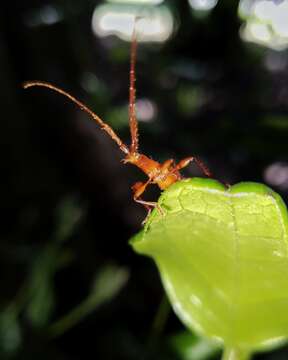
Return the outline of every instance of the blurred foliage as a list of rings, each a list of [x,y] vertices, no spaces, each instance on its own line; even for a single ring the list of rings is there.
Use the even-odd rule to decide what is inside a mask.
[[[203,360],[215,358],[219,355],[220,349],[220,343],[210,341],[204,338],[201,338],[187,331],[183,332],[176,335],[171,338],[171,344],[181,359],[186,360]]]
[[[36,89],[24,93],[19,86],[23,81],[34,79],[50,81],[68,90],[88,105],[105,120],[113,125],[124,141],[130,142],[126,108],[128,98],[129,44],[113,36],[99,37],[92,33],[91,24],[94,9],[107,1],[45,0],[8,1],[3,0],[0,11],[1,119],[0,143],[1,151],[2,185],[0,189],[2,217],[0,252],[1,276],[0,359],[81,359],[90,357],[104,359],[186,359],[186,345],[172,345],[171,338],[183,334],[183,328],[171,311],[163,306],[163,292],[156,269],[149,260],[135,256],[127,244],[129,238],[139,230],[146,211],[132,201],[130,185],[144,177],[135,169],[123,166],[119,150],[85,115],[64,99],[43,89]],[[137,69],[137,97],[149,99],[156,107],[156,114],[150,122],[140,124],[141,151],[160,161],[173,157],[177,159],[190,155],[198,155],[207,162],[216,178],[232,184],[241,180],[266,181],[266,170],[272,163],[287,163],[287,135],[288,69],[287,50],[276,51],[242,41],[238,33],[244,20],[238,16],[238,1],[222,0],[208,12],[193,10],[187,1],[165,0],[174,21],[174,33],[165,43],[141,43],[138,50]],[[287,359],[287,346],[269,355],[259,354],[258,358]],[[269,184],[287,200],[288,186]],[[186,172],[187,177],[200,175],[198,168],[192,165]],[[156,198],[160,192],[147,192],[147,199]],[[154,4],[147,11],[153,14]]]
[[[105,303],[115,296],[121,289],[124,286],[128,279],[128,273],[126,269],[107,265],[101,269],[100,274],[97,274],[92,287],[91,291],[86,299],[75,308],[67,314],[50,326],[49,330],[53,336],[58,336],[62,334],[70,328],[79,322],[82,318],[90,313],[104,303]]]

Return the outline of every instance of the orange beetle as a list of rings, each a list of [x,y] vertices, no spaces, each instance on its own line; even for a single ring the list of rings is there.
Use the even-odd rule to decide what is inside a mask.
[[[150,158],[143,154],[139,153],[138,148],[138,124],[136,116],[136,108],[135,69],[137,45],[135,27],[131,42],[130,63],[130,76],[129,99],[129,122],[131,138],[131,143],[130,148],[123,142],[109,125],[104,122],[101,118],[85,105],[67,92],[47,82],[39,81],[28,81],[23,84],[24,89],[32,87],[44,87],[52,90],[64,96],[73,102],[83,111],[89,114],[100,126],[102,130],[106,131],[111,138],[117,143],[120,149],[124,152],[125,156],[123,163],[129,163],[135,165],[147,175],[148,179],[146,182],[137,182],[132,186],[133,196],[135,201],[145,206],[149,214],[152,208],[158,205],[156,202],[146,201],[141,198],[146,188],[150,184],[157,184],[161,190],[167,189],[170,185],[183,178],[179,171],[193,161],[194,161],[207,177],[211,177],[212,175],[209,169],[196,157],[188,157],[181,160],[177,165],[173,159],[168,159],[162,164]],[[158,207],[160,211],[162,210]]]

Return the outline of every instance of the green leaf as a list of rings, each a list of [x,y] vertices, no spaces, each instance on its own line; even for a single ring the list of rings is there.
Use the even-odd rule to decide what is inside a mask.
[[[220,348],[219,342],[210,340],[197,336],[190,332],[185,331],[173,336],[170,340],[171,345],[174,350],[181,360],[205,360],[215,356],[219,352]]]
[[[253,183],[239,183],[227,189],[215,180],[194,178],[178,182],[167,189],[159,199],[159,204],[166,214],[162,215],[154,210],[142,231],[132,239],[131,244],[137,252],[151,256],[157,264],[165,288],[175,312],[187,327],[200,334],[220,339],[231,348],[257,349],[280,338],[286,338],[288,334],[288,258],[287,237],[288,221],[287,210],[280,196],[264,185]]]

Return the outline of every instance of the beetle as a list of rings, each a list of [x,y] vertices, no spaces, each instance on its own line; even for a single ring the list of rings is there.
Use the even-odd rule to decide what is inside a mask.
[[[136,115],[136,105],[135,70],[137,47],[137,41],[135,27],[134,28],[131,41],[130,60],[130,74],[129,78],[130,82],[129,91],[129,122],[131,141],[130,146],[127,146],[119,137],[110,126],[106,123],[88,107],[69,93],[58,87],[48,82],[42,81],[28,81],[23,84],[24,89],[35,87],[44,87],[56,92],[64,96],[74,103],[83,111],[93,118],[98,125],[116,142],[120,149],[125,154],[125,158],[121,161],[125,164],[130,164],[134,165],[144,172],[148,178],[146,182],[137,182],[132,186],[133,198],[136,202],[144,205],[148,212],[147,217],[155,206],[162,212],[161,208],[155,202],[143,200],[142,196],[149,184],[156,184],[162,190],[167,189],[170,185],[184,178],[179,171],[184,168],[190,163],[194,161],[197,165],[207,177],[212,177],[210,170],[201,160],[194,156],[187,157],[181,160],[176,164],[173,158],[160,163],[139,152],[139,142],[138,123]]]

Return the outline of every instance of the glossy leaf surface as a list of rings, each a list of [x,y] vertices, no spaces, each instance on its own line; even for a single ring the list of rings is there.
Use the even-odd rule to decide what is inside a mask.
[[[215,180],[193,178],[176,183],[163,193],[159,200],[160,205],[166,214],[160,215],[156,210],[152,213],[144,229],[132,239],[132,246],[139,253],[151,256],[156,262],[165,288],[175,312],[187,327],[207,336],[221,338],[227,346],[243,347],[249,349],[259,348],[268,342],[288,335],[288,258],[287,237],[288,223],[287,210],[280,196],[264,185],[253,183],[239,183],[227,189]]]

